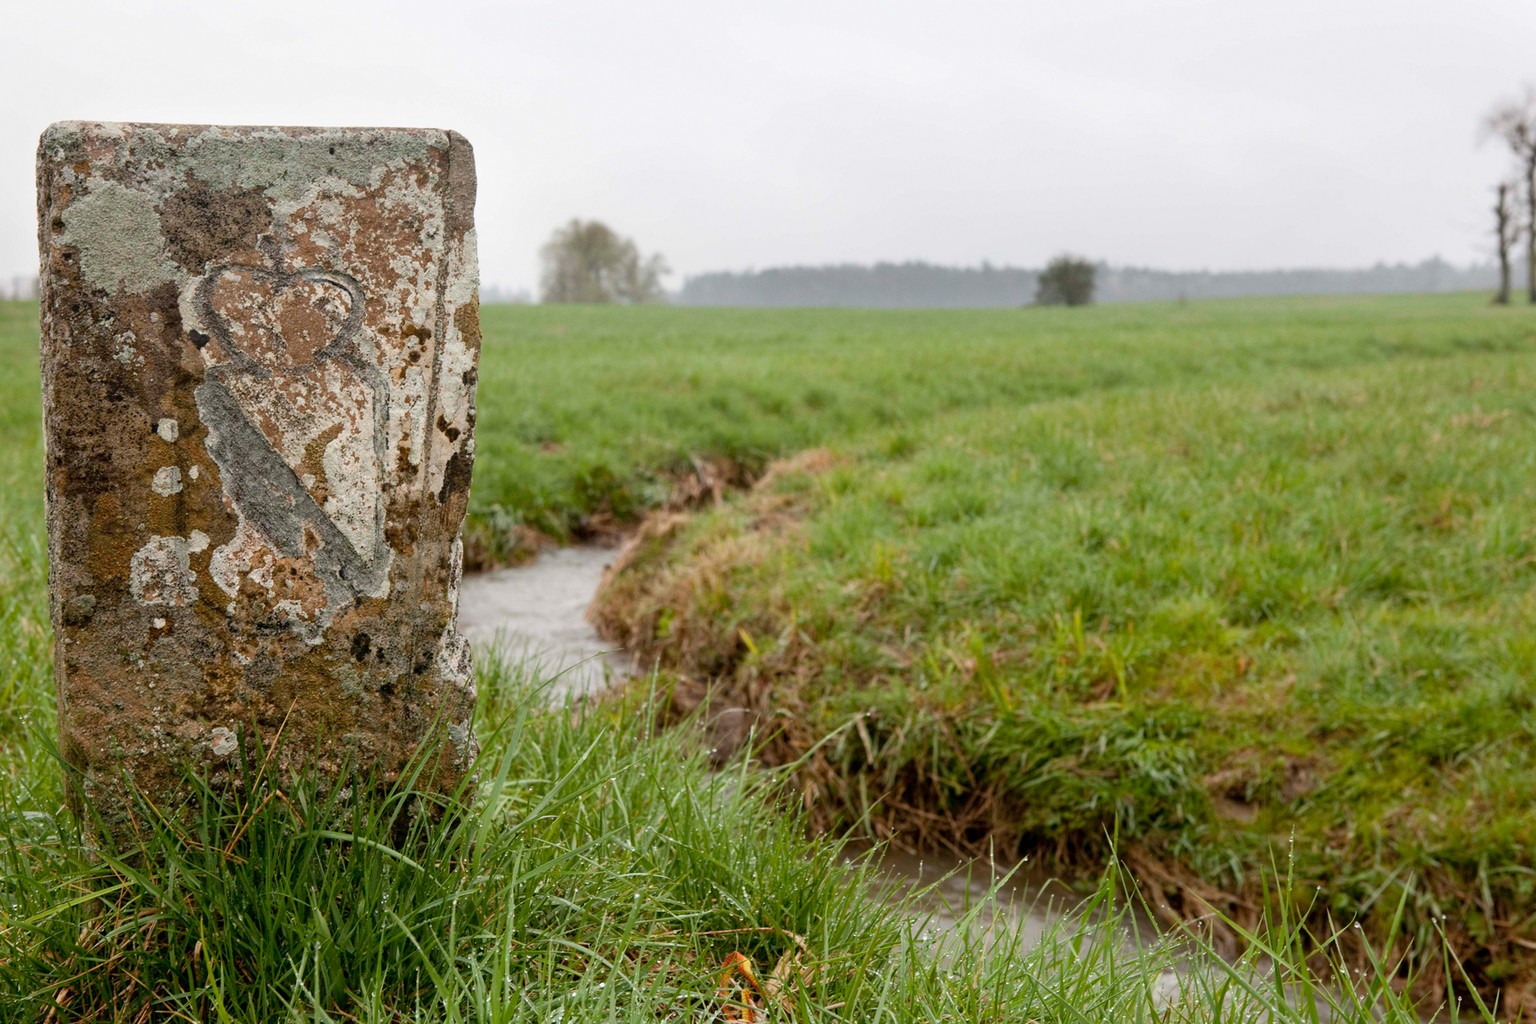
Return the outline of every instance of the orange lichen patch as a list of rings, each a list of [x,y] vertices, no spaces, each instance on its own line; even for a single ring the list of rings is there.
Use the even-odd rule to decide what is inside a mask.
[[[333,441],[342,435],[344,428],[341,423],[330,423],[305,444],[303,458],[298,469],[302,483],[308,477],[312,477],[315,483],[306,485],[317,502],[323,506],[330,492],[323,459],[326,450]]]
[[[341,290],[306,279],[283,289],[273,299],[271,316],[274,331],[281,338],[290,364],[300,366],[312,363],[318,351],[336,339],[350,310],[350,298]]]
[[[125,517],[121,497],[112,491],[97,494],[89,514],[94,527],[88,536],[86,563],[92,577],[104,581],[125,578],[133,550],[131,528]]]
[[[478,305],[466,305],[459,307],[455,317],[455,325],[463,335],[479,338],[481,332]]]

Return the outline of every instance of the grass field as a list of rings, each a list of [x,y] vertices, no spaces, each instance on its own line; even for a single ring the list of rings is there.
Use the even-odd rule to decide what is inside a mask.
[[[478,511],[507,525],[526,524],[564,541],[616,517],[630,521],[665,498],[677,474],[690,470],[690,456],[733,460],[750,475],[776,457],[884,429],[919,431],[931,416],[970,409],[1030,405],[1105,392],[1210,382],[1263,382],[1298,371],[1321,371],[1526,350],[1533,326],[1524,310],[1486,310],[1478,297],[1398,297],[1203,303],[1184,306],[1107,306],[1084,310],[871,311],[486,306],[474,499]]]
[[[82,1004],[124,963],[181,992],[190,1019],[252,1019],[264,985],[296,1007],[352,1006],[360,1019],[541,1020],[570,992],[573,1019],[636,1019],[712,1005],[715,967],[739,949],[765,972],[785,956],[810,987],[784,1020],[1157,1019],[1144,964],[1108,946],[1051,946],[1030,958],[912,952],[900,915],[829,879],[836,847],[798,838],[806,823],[964,846],[993,841],[1096,878],[1113,840],[1155,912],[1182,918],[1215,907],[1234,928],[1308,918],[1315,941],[1357,918],[1389,959],[1373,963],[1352,929],[1331,947],[1364,969],[1366,999],[1344,1019],[1411,1018],[1392,993],[1410,979],[1428,994],[1461,972],[1510,1009],[1536,1005],[1532,728],[1536,317],[1468,295],[968,312],[486,308],[473,517],[482,560],[514,559],[538,535],[564,540],[644,525],[629,565],[601,599],[602,621],[680,684],[757,713],[764,761],[795,766],[775,782],[724,789],[645,723],[669,713],[645,692],[580,718],[516,712],[522,689],[497,675],[486,678],[487,755],[510,788],[476,797],[481,813],[411,877],[371,845],[372,816],[341,833],[304,818],[298,841],[275,825],[266,842],[296,866],[260,883],[303,920],[243,927],[236,860],[194,857],[208,837],[160,836],[152,854],[185,883],[72,853],[46,740],[52,725],[33,309],[0,303],[0,800],[11,841],[0,918],[0,987],[38,1014],[64,978]],[[388,873],[411,906],[400,927],[349,932],[354,958],[311,957]],[[1262,998],[1214,983],[1175,1008],[1175,1019],[1241,1018]],[[806,811],[781,816],[780,786],[791,787]],[[546,873],[538,898],[516,886],[525,872]],[[500,835],[537,836],[532,852],[510,848]],[[1288,945],[1278,961],[1299,972],[1304,958]]]
[[[817,822],[936,842],[1016,844],[1065,868],[1101,866],[1112,836],[1170,919],[1216,909],[1249,920],[1264,904],[1265,870],[1290,856],[1322,912],[1384,932],[1404,900],[1409,930],[1425,951],[1442,925],[1478,983],[1520,1001],[1536,973],[1536,816],[1532,816],[1536,581],[1536,317],[1468,296],[1238,302],[1068,311],[885,312],[513,309],[489,311],[478,508],[559,536],[657,504],[694,463],[736,465],[747,478],[798,452],[763,485],[695,515],[659,517],[598,610],[609,631],[667,670],[757,713],[770,762],[795,761],[831,735],[796,779]]]
[[[34,308],[0,302],[0,727],[0,1019],[7,1022],[144,1021],[250,1022],[537,1022],[697,1020],[898,1021],[1201,1019],[1208,1007],[1284,1008],[1284,980],[1255,986],[1251,969],[1211,963],[1169,1008],[1152,983],[1184,951],[1170,946],[1140,955],[1123,949],[1112,927],[1083,938],[1065,929],[1034,950],[924,940],[907,907],[872,903],[869,878],[834,841],[809,839],[803,818],[783,812],[779,779],[761,773],[716,775],[681,733],[656,734],[646,708],[544,709],[541,685],[514,665],[479,665],[481,781],[449,826],[399,835],[407,795],[353,803],[259,771],[259,752],[248,751],[249,790],[231,797],[203,796],[195,813],[151,828],[139,850],[97,851],[63,805],[55,754],[41,492],[42,457]],[[1374,1005],[1396,1006],[1391,992],[1365,990],[1351,1013],[1363,1022]]]

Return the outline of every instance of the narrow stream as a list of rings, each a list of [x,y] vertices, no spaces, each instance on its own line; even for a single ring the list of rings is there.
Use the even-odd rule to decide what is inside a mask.
[[[599,690],[631,672],[631,661],[598,635],[584,615],[616,551],[594,545],[549,550],[526,565],[466,577],[461,587],[459,625],[481,656],[534,659],[543,675],[557,675],[549,696],[555,702]],[[972,926],[987,929],[1002,926],[1017,930],[1021,948],[1033,947],[1069,914],[1081,897],[1062,887],[1019,871],[988,900],[999,877],[989,865],[942,855],[919,857],[891,851],[881,859],[885,896],[914,896],[914,907],[932,931],[952,931],[971,908],[982,907]]]
[[[629,657],[599,636],[585,617],[587,609],[616,550],[597,546],[577,546],[548,550],[526,565],[466,576],[460,588],[459,629],[473,644],[478,657],[494,651],[509,659],[529,659],[538,665],[541,676],[554,677],[549,696],[553,704],[598,690],[631,673]]]
[[[532,659],[540,676],[554,676],[548,698],[555,703],[597,691],[634,672],[632,660],[598,635],[586,618],[586,611],[616,550],[595,545],[548,550],[526,565],[465,577],[461,588],[459,626],[482,658]],[[918,856],[891,850],[882,855],[876,895],[889,899],[908,899],[927,936],[936,937],[966,927],[966,935],[986,940],[1006,933],[1018,952],[1028,951],[1057,931],[1067,934],[1096,926],[1078,911],[1082,895],[1022,865],[1015,869],[941,854]],[[1144,915],[1133,914],[1133,926],[1116,925],[1124,945],[1145,947],[1158,939],[1157,929]],[[1184,966],[1162,972],[1152,981],[1155,1001],[1164,1008],[1178,996]],[[1319,1005],[1319,1019],[1326,1022],[1331,1015]],[[861,853],[853,847],[850,860]]]

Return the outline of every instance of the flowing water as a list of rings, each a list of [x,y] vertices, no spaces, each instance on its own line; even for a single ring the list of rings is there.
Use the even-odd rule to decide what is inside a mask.
[[[494,650],[506,658],[533,660],[539,667],[541,676],[554,677],[550,692],[551,702],[594,692],[631,673],[631,659],[601,638],[584,616],[615,550],[596,546],[577,546],[548,550],[526,565],[466,576],[460,588],[459,627],[482,657]]]

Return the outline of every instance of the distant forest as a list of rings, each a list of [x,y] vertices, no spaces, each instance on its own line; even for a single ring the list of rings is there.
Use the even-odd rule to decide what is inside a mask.
[[[1038,270],[1012,267],[950,267],[920,262],[799,266],[739,272],[719,271],[688,277],[670,300],[679,305],[715,306],[812,307],[983,307],[1018,306],[1033,303]],[[1459,267],[1437,257],[1414,264],[1381,264],[1357,270],[1313,269],[1254,271],[1170,271],[1099,264],[1095,299],[1101,303],[1257,296],[1492,290],[1497,286],[1497,268],[1491,263]]]

